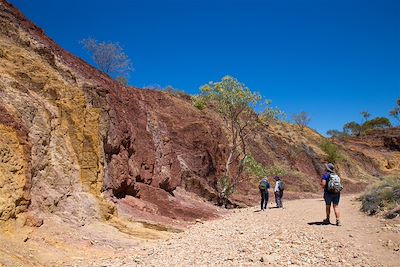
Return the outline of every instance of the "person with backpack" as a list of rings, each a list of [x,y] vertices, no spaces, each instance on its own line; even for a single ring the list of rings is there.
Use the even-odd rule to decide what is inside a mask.
[[[275,186],[274,190],[276,206],[278,208],[283,208],[282,200],[284,188],[284,184],[282,180],[281,180],[279,176],[275,176]]]
[[[265,178],[263,179],[262,179],[259,185],[259,189],[261,196],[261,209],[262,211],[267,209],[267,205],[269,197],[268,189],[270,188],[270,184],[268,182],[266,178]]]
[[[340,178],[335,171],[335,166],[331,163],[327,163],[329,164],[325,164],[326,169],[326,173],[324,173],[320,182],[321,186],[324,190],[324,198],[326,206],[326,219],[322,221],[325,224],[330,224],[330,214],[331,206],[333,203],[333,209],[335,214],[336,220],[336,225],[341,227],[339,205],[340,197],[340,193],[343,188],[341,184]]]

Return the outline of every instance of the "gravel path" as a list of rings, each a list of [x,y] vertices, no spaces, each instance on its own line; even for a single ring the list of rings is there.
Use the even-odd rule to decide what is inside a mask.
[[[137,249],[137,253],[117,258],[104,259],[88,264],[95,266],[259,266],[267,265],[278,266],[399,266],[400,258],[399,246],[400,242],[400,220],[389,221],[381,220],[375,217],[368,217],[358,211],[360,203],[353,196],[342,197],[341,205],[343,226],[311,224],[320,221],[324,218],[324,204],[322,199],[301,200],[289,201],[285,203],[285,209],[269,209],[265,211],[260,211],[255,208],[233,210],[223,219],[207,222],[200,222],[186,232],[172,234],[169,239],[146,244]]]

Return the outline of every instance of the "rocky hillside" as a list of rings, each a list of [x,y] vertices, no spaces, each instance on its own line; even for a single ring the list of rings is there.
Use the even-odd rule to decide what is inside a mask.
[[[123,87],[95,69],[58,46],[16,9],[6,2],[1,0],[0,5],[0,223],[20,219],[27,225],[40,226],[50,216],[73,225],[83,225],[95,221],[109,222],[114,220],[155,222],[167,225],[184,225],[198,218],[209,219],[217,216],[216,197],[216,184],[225,162],[228,137],[217,115],[210,110],[200,111],[192,106],[190,99],[179,97],[163,92]],[[250,149],[254,157],[268,168],[278,167],[287,170],[284,177],[291,197],[319,192],[317,182],[322,172],[325,155],[319,147],[323,137],[309,129],[301,131],[295,126],[282,123],[277,123],[268,127],[258,128],[256,137],[250,142]],[[400,168],[399,129],[393,129],[389,132],[376,133],[375,141],[370,143],[368,138],[337,141],[346,159],[338,166],[348,192],[360,190],[368,179],[391,172],[398,172]],[[241,205],[252,204],[259,198],[253,182],[241,183],[238,191],[231,199]]]

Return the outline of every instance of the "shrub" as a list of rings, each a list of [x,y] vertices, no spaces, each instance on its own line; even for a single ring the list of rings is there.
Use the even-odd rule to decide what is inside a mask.
[[[262,165],[251,156],[247,156],[244,162],[244,168],[245,172],[253,176],[258,179],[263,177],[267,176],[267,172],[263,165]]]
[[[192,99],[193,106],[200,110],[204,110],[206,107],[207,106],[206,103],[203,98],[197,96],[193,96]]]
[[[353,121],[352,122],[346,123],[343,127],[343,132],[348,135],[359,136],[362,132],[362,126],[359,124]]]
[[[166,86],[163,90],[168,93],[168,94],[173,95],[180,97],[184,97],[188,98],[189,97],[190,99],[190,95],[188,95],[185,91],[177,89],[170,85]]]
[[[217,189],[218,195],[217,204],[226,208],[233,208],[232,203],[229,199],[229,197],[233,194],[235,190],[234,186],[228,176],[224,175],[222,177],[218,178],[217,183]]]
[[[371,186],[361,197],[362,205],[361,210],[369,215],[373,215],[383,211],[393,210],[396,206],[400,205],[400,176],[396,176],[394,177],[388,177]]]
[[[337,163],[343,160],[343,157],[336,145],[327,140],[325,140],[325,141],[321,143],[320,147],[327,155],[327,161],[333,163]]]
[[[276,165],[267,169],[266,172],[267,176],[271,177],[278,176],[285,176],[287,175],[289,171],[288,172],[288,167],[281,165]]]
[[[392,126],[389,120],[390,119],[388,119],[384,117],[377,117],[377,118],[370,120],[364,123],[362,127],[365,132],[375,129],[381,129],[388,128]]]
[[[294,114],[293,117],[294,122],[299,126],[302,131],[309,123],[311,119],[307,113],[303,111],[304,112],[302,112],[298,114]]]
[[[280,176],[280,177],[294,174],[294,172],[290,170],[290,167],[283,165],[275,165],[268,168],[264,168],[264,166],[259,163],[252,158],[253,157],[249,157],[246,161],[245,170],[247,173],[257,177],[258,178],[267,177],[271,177]]]
[[[91,38],[81,40],[80,42],[86,50],[90,52],[93,60],[99,70],[106,73],[110,75],[114,73],[125,74],[133,70],[131,62],[129,58],[124,52],[122,48],[118,43],[108,42],[99,42]]]

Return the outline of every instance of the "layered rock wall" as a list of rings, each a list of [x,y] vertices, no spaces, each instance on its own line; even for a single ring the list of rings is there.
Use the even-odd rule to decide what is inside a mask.
[[[1,3],[0,18],[1,27],[0,42],[0,108],[6,119],[1,120],[2,146],[4,165],[1,177],[3,190],[8,191],[13,187],[18,193],[5,204],[0,205],[0,213],[8,214],[3,218],[14,217],[20,212],[26,210],[30,201],[29,209],[54,213],[77,222],[83,222],[89,218],[95,218],[99,216],[97,204],[92,195],[100,196],[104,177],[104,153],[102,136],[100,130],[100,110],[88,104],[84,91],[76,79],[66,79],[64,71],[69,71],[71,78],[74,71],[62,62],[62,58],[51,52],[46,43],[27,32],[14,10],[5,3]]]
[[[26,211],[55,215],[67,222],[81,225],[94,220],[110,219],[118,215],[133,220],[158,221],[175,224],[201,218],[208,219],[216,216],[217,181],[222,175],[227,153],[229,137],[223,126],[220,118],[210,110],[200,111],[193,107],[189,98],[180,97],[164,92],[123,87],[81,60],[63,50],[14,8],[2,0],[0,8],[0,221],[9,220]],[[318,180],[322,172],[326,156],[319,147],[323,137],[309,129],[301,131],[293,125],[279,123],[258,128],[254,137],[249,142],[249,148],[253,156],[267,168],[282,166],[290,170],[283,178],[294,195],[303,192],[317,193],[319,189]],[[398,148],[398,129],[385,139],[362,141],[352,140],[345,142],[335,141],[347,159],[338,166],[349,192],[360,190],[369,177],[398,172],[400,159]],[[239,203],[254,204],[258,197],[256,181],[247,181],[241,184],[233,199]]]

